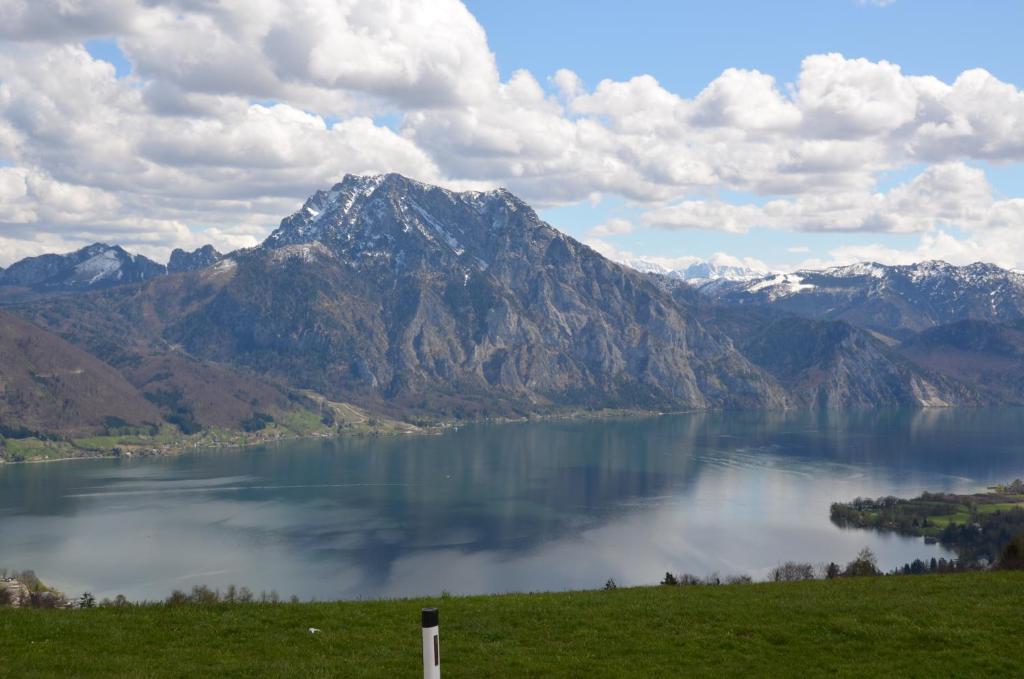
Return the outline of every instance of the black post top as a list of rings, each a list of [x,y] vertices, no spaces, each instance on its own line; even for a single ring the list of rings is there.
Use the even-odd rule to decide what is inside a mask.
[[[421,622],[422,620],[422,628],[426,628],[437,627],[439,624],[439,612],[437,608],[424,608],[422,611]]]

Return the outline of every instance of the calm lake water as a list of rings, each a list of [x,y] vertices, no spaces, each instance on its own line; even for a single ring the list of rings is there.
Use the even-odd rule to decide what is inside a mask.
[[[125,594],[134,599],[164,597],[174,588],[232,583],[304,598],[350,598],[404,595],[596,588],[612,577],[621,585],[656,583],[666,571],[762,576],[781,560],[846,562],[863,546],[871,546],[886,569],[913,559],[947,554],[919,540],[833,527],[828,518],[829,503],[858,496],[915,495],[924,490],[969,491],[1024,475],[1024,410],[1001,409],[834,413],[710,413],[623,421],[561,422],[474,426],[439,436],[314,441],[152,460],[108,460],[0,466],[0,567],[30,568],[69,593]]]

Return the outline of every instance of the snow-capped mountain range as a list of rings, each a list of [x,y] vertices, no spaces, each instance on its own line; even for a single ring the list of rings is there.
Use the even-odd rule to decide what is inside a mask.
[[[166,273],[166,267],[143,256],[130,254],[119,246],[97,243],[68,254],[47,254],[18,261],[0,273],[0,285],[21,287],[42,290],[86,290],[144,281]]]
[[[671,269],[653,261],[640,258],[623,260],[619,262],[641,272],[663,275],[678,280],[684,281],[697,287],[716,281],[745,281],[760,278],[769,272],[737,265],[724,264],[712,260],[692,263],[684,267]]]
[[[817,270],[806,270],[783,274],[773,274],[745,281],[732,281],[699,288],[708,296],[723,303],[765,305],[815,318],[843,320],[898,338],[941,324],[970,319],[1000,322],[1012,321],[1024,317],[1024,274],[982,262],[959,267],[942,261],[926,261],[914,264],[891,266],[868,262]]]

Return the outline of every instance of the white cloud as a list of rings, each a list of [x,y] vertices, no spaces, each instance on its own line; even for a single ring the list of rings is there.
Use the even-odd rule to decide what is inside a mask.
[[[588,236],[601,237],[623,235],[628,234],[634,231],[635,227],[629,220],[620,218],[610,218],[604,222],[595,226],[588,232]]]
[[[0,39],[15,40],[55,40],[82,39],[99,35],[111,35],[130,28],[137,9],[137,3],[133,0],[0,0]]]
[[[911,180],[884,193],[858,192],[811,193],[792,199],[773,200],[761,205],[728,203],[720,201],[683,201],[646,211],[641,220],[649,226],[670,229],[714,229],[740,234],[756,227],[813,231],[857,231],[902,233],[927,232],[946,225],[974,229],[996,228],[1024,224],[1024,199],[995,200],[990,186],[983,172],[959,161],[929,167]]]
[[[648,74],[589,86],[565,68],[545,77],[520,70],[502,82],[482,27],[459,0],[257,0],[247,3],[215,3],[192,0],[0,0],[0,161],[18,171],[5,173],[0,190],[0,237],[41,242],[53,235],[128,239],[122,225],[152,220],[153,234],[133,238],[155,252],[190,243],[202,232],[224,244],[255,241],[308,194],[350,172],[395,171],[452,187],[503,184],[538,206],[599,200],[610,193],[643,207],[643,226],[712,229],[741,233],[758,226],[785,229],[938,234],[942,229],[1000,230],[1022,223],[1022,198],[995,197],[984,176],[970,161],[1024,163],[1024,92],[981,69],[966,71],[949,84],[933,77],[906,75],[897,64],[826,54],[804,58],[796,83],[781,83],[760,71],[728,68],[691,99],[672,92]],[[132,63],[132,76],[118,79],[111,65],[91,58],[79,42],[93,36],[114,37]],[[926,166],[916,179],[886,192],[878,191],[878,176],[916,165]],[[632,227],[610,221],[591,232],[597,238],[627,234]],[[735,192],[758,194],[757,200],[720,200]],[[10,261],[15,248],[4,248],[0,262]],[[79,200],[86,209],[58,207]],[[386,113],[389,127],[373,121]]]
[[[152,251],[163,257],[173,247],[192,244],[193,229],[215,228],[212,234],[229,233],[240,225],[259,224],[263,234],[314,188],[331,184],[345,173],[398,171],[430,181],[442,180],[429,156],[404,137],[363,117],[350,117],[329,127],[323,118],[284,104],[264,106],[228,98],[215,115],[153,116],[138,88],[116,78],[111,65],[92,59],[80,45],[24,46],[0,52],[0,72],[13,74],[0,83],[0,118],[7,124],[15,168],[0,168],[5,181],[0,196],[0,236],[49,232],[103,240],[150,243]],[[16,176],[36,187],[13,197]],[[14,249],[4,249],[0,263],[12,262]],[[89,195],[89,204],[62,205]],[[224,238],[220,245],[256,240],[248,236],[241,241]]]
[[[795,268],[821,268],[864,261],[873,261],[885,264],[907,264],[929,260],[940,260],[959,265],[981,262],[993,263],[1004,268],[1019,269],[1022,263],[1019,253],[1024,251],[1024,231],[1017,227],[995,229],[959,237],[947,231],[943,230],[922,234],[917,244],[909,248],[898,248],[880,243],[843,246],[830,250],[827,257],[807,258]]]

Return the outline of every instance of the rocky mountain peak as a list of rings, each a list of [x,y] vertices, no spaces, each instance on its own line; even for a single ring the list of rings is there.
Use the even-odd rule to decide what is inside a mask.
[[[103,243],[96,243],[67,254],[49,254],[27,258],[13,264],[3,273],[0,284],[30,288],[36,290],[82,290],[100,288],[125,283],[140,282],[166,273],[165,267],[141,255],[132,255],[119,246],[113,246]]]
[[[263,250],[318,242],[325,245],[343,260],[356,267],[380,266],[408,270],[417,268],[430,261],[432,267],[443,261],[456,268],[481,270],[487,268],[495,255],[515,240],[533,238],[543,232],[542,240],[565,237],[539,219],[529,206],[505,190],[458,192],[426,184],[393,173],[367,176],[348,175],[328,190],[319,190],[307,199],[300,210],[286,218],[262,245]]]
[[[169,273],[175,273],[199,270],[213,265],[221,261],[225,257],[211,245],[207,244],[191,252],[187,252],[180,248],[172,251],[167,268]]]

